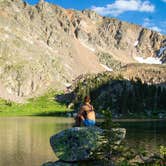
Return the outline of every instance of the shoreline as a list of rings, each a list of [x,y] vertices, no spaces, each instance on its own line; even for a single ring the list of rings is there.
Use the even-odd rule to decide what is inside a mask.
[[[11,115],[0,115],[0,118],[62,118],[70,120],[72,122],[74,122],[74,118],[73,117],[61,116],[56,116],[48,115],[50,116],[44,115],[46,116],[30,115],[13,115],[9,114]],[[132,117],[132,119],[130,118],[114,119],[113,117],[112,121],[115,122],[153,122],[162,121],[166,121],[166,118],[160,119],[158,119],[154,118],[156,119],[151,118],[150,120],[150,118],[146,119],[145,117],[145,119],[137,118],[133,119]],[[100,118],[95,120],[98,122],[100,122],[104,119]],[[65,115],[65,112],[64,113]]]
[[[150,120],[150,118],[146,119],[147,118],[143,119],[139,118],[141,119],[138,118],[134,119],[132,118],[133,119],[128,118],[126,119],[112,119],[114,123],[115,122],[127,122],[128,121],[133,122],[131,121],[136,122],[146,122],[155,121],[153,122],[158,121],[166,121],[166,118],[160,119],[158,119],[154,118],[156,119],[151,118]]]

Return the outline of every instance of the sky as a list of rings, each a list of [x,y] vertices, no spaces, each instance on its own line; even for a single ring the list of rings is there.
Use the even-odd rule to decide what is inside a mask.
[[[95,11],[99,14],[103,16],[112,17],[125,21],[132,23],[134,23],[142,26],[159,32],[163,34],[166,34],[166,0],[44,0],[50,3],[55,4],[67,9],[74,9],[79,10],[90,9]],[[35,5],[40,0],[23,0],[32,5]]]

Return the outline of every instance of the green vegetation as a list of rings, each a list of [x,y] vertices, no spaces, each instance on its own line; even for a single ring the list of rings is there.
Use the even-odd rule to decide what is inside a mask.
[[[118,127],[118,124],[114,123],[112,120],[112,116],[111,112],[106,110],[102,110],[101,113],[103,116],[104,121],[102,123],[100,127],[103,129],[103,135],[100,139],[100,140],[102,143],[99,147],[99,148],[94,151],[92,155],[93,158],[96,158],[105,162],[106,163],[110,163],[108,162],[113,161],[113,157],[114,159],[116,154],[114,156],[115,149],[117,148],[117,144],[115,143],[120,139],[118,138],[117,137],[117,133],[118,135],[121,134],[116,132],[116,133],[112,130],[110,129]]]
[[[160,153],[163,157],[164,158],[166,159],[166,147],[164,146],[160,146]]]
[[[100,113],[101,110],[111,111],[113,118],[166,118],[166,104],[165,100],[166,96],[166,89],[161,85],[156,86],[154,85],[149,85],[145,83],[142,83],[140,79],[138,78],[134,80],[126,80],[120,75],[113,73],[104,72],[99,74],[93,75],[86,75],[77,80],[74,85],[74,89],[72,93],[66,94],[59,94],[60,98],[60,101],[55,100],[55,92],[50,92],[41,97],[30,99],[27,103],[23,104],[19,104],[4,100],[0,99],[0,116],[17,115],[58,115],[64,113],[67,109],[66,105],[73,103],[75,109],[78,109],[83,100],[86,95],[90,95],[96,112]]]
[[[35,98],[29,99],[26,103],[22,104],[15,103],[10,101],[2,100],[1,98],[0,103],[0,116],[49,116],[54,115],[58,116],[61,115],[65,115],[65,113],[67,109],[67,107],[63,104],[58,103],[55,99],[55,94],[57,94],[53,91],[51,91],[49,92],[43,96]]]
[[[76,82],[74,93],[75,97],[72,102],[74,103],[76,108],[79,107],[80,103],[86,95],[90,95],[92,100],[92,104],[93,104],[97,112],[100,112],[100,110],[105,110],[112,111],[113,117],[124,118],[162,118],[166,117],[166,104],[165,100],[166,96],[166,88],[162,85],[149,85],[145,83],[142,83],[138,77],[134,80],[128,80],[124,79],[121,75],[117,75],[108,73],[103,73],[96,75],[87,75]]]
[[[93,157],[101,161],[102,161],[102,165],[109,166],[109,165],[128,166],[156,166],[165,165],[166,161],[166,147],[161,145],[158,152],[150,152],[143,147],[140,146],[136,144],[135,146],[128,145],[128,143],[124,141],[126,140],[121,141],[121,143],[116,144],[116,133],[112,132],[111,128],[116,128],[120,125],[112,121],[112,116],[111,111],[105,110],[104,110],[100,112],[103,116],[104,120],[101,126],[104,132],[103,133],[103,137],[99,139],[103,142],[102,143],[97,150],[96,149],[92,156]],[[117,133],[118,135],[121,133]]]
[[[122,66],[121,62],[114,59],[113,56],[107,53],[102,52],[98,52],[100,53],[97,53],[97,55],[99,59],[100,62],[105,65],[109,67],[110,68],[114,69],[115,70],[119,70]]]

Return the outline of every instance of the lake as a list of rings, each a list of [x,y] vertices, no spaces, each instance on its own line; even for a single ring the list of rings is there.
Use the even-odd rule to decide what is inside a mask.
[[[2,117],[0,120],[0,166],[39,166],[49,161],[53,161],[57,160],[57,159],[52,150],[50,146],[49,141],[50,136],[64,129],[71,127],[74,122],[72,118],[50,117]],[[166,121],[120,121],[121,127],[125,127],[127,130],[126,141],[131,145],[136,145],[140,147],[145,147],[150,150],[157,150],[161,144],[166,146],[166,131],[165,133],[166,125]]]

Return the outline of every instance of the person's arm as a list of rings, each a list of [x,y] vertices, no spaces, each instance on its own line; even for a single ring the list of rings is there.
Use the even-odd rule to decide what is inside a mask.
[[[80,109],[79,113],[78,114],[78,115],[82,120],[86,120],[85,119],[83,115],[84,110],[83,105]]]
[[[93,113],[93,117],[94,115],[93,120],[97,119],[96,118],[96,113],[95,113],[93,105],[91,105]]]

